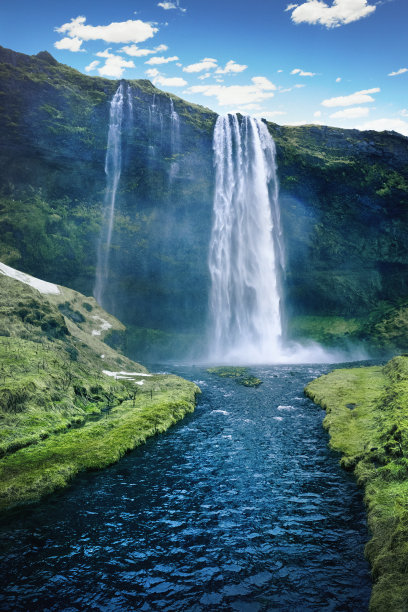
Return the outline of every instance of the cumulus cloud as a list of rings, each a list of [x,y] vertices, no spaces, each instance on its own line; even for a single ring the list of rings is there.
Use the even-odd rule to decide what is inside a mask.
[[[346,109],[337,111],[329,116],[332,118],[338,118],[351,119],[363,117],[368,115],[370,111],[370,108],[364,107],[354,107]]]
[[[82,16],[77,17],[55,29],[58,33],[67,34],[68,37],[73,38],[77,37],[82,40],[102,40],[109,43],[140,43],[154,36],[159,29],[152,24],[138,20],[129,20],[122,22],[113,22],[105,26],[96,26],[86,25],[86,17]]]
[[[359,130],[391,131],[395,131],[400,133],[408,137],[408,122],[397,118],[382,118],[366,122],[363,124],[356,126]]]
[[[347,106],[353,106],[357,104],[362,104],[367,103],[375,101],[370,94],[376,93],[380,92],[380,88],[373,88],[368,90],[362,90],[354,93],[347,96],[343,96],[327,99],[322,101],[321,104],[326,107]]]
[[[394,76],[402,74],[408,72],[408,68],[402,68],[394,72],[389,73],[388,76]]]
[[[341,80],[341,77],[337,77],[336,79],[336,83],[341,82],[342,78]]]
[[[85,67],[85,71],[87,72],[91,72],[91,71],[95,70],[95,69],[100,63],[100,61],[98,60],[93,60],[89,65]]]
[[[153,78],[157,77],[160,74],[158,70],[159,69],[153,68],[145,71],[145,73],[149,78]]]
[[[145,62],[145,64],[154,65],[158,65],[165,64],[171,62],[173,62],[179,60],[179,56],[165,57],[161,56],[157,56],[151,58]]]
[[[305,0],[307,1],[297,5],[293,4],[288,6],[286,10],[292,10],[291,18],[294,23],[298,24],[302,23],[315,24],[320,24],[328,28],[332,28],[353,22],[370,15],[376,10],[376,6],[368,4],[367,0],[333,0],[330,5],[322,0]]]
[[[198,62],[188,65],[183,68],[183,71],[190,73],[194,73],[203,71],[207,71],[210,69],[217,67],[217,60],[213,58],[204,58]]]
[[[72,38],[65,37],[58,41],[54,42],[54,47],[60,50],[68,50],[73,52],[84,51],[81,47],[83,41],[76,36]]]
[[[264,77],[253,77],[251,85],[239,85],[229,86],[214,84],[193,86],[186,90],[186,94],[195,93],[200,93],[206,96],[216,98],[220,106],[245,105],[257,103],[274,96],[274,92],[270,90],[274,85]]]
[[[123,74],[125,68],[135,68],[135,63],[131,60],[126,61],[123,57],[111,53],[109,48],[103,51],[95,54],[99,57],[105,58],[105,64],[98,69],[100,76],[116,78],[120,78]]]
[[[164,2],[160,2],[156,5],[166,10],[169,10],[176,9],[180,10],[182,12],[186,12],[187,9],[180,7],[178,1],[176,5],[176,3],[170,1],[166,1]]]
[[[276,90],[276,86],[268,79],[267,78],[262,76],[257,76],[259,77],[254,77],[253,76],[252,81],[259,89],[264,90]]]
[[[224,68],[219,67],[216,71],[217,75],[218,74],[239,73],[245,70],[248,66],[246,65],[241,65],[232,60],[229,60],[226,64]]]
[[[204,74],[197,77],[200,80],[204,80],[210,77],[211,75],[212,74],[208,72]]]
[[[312,77],[316,75],[316,73],[303,71],[302,69],[296,68],[291,71],[291,74],[294,75],[303,76],[307,76]]]
[[[120,50],[130,56],[135,57],[142,57],[160,52],[167,51],[168,47],[162,44],[152,49],[140,48],[136,45],[123,46]]]
[[[254,112],[254,116],[262,119],[263,118],[267,120],[272,120],[277,117],[279,116],[286,115],[286,111],[281,111],[275,110],[277,111],[262,111],[255,113]]]
[[[398,113],[401,115],[405,117],[408,117],[408,109],[403,109]]]
[[[165,87],[182,87],[186,85],[187,85],[187,81],[180,77],[166,77],[162,75],[158,75],[158,76],[154,78],[153,83],[158,86]]]
[[[320,118],[322,114],[323,113],[319,110],[317,111],[312,115],[316,118]]]

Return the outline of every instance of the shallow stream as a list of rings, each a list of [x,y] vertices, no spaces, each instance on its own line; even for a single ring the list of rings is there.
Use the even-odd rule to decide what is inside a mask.
[[[327,449],[328,437],[320,424],[325,413],[302,395],[306,382],[330,370],[328,366],[307,366],[254,367],[253,373],[264,381],[259,388],[246,388],[229,379],[221,379],[197,367],[165,367],[170,371],[197,382],[204,391],[194,414],[104,471],[81,475],[70,488],[48,497],[44,502],[10,513],[0,524],[2,547],[0,559],[1,592],[0,605],[1,610],[53,610],[80,611],[233,610],[244,612],[274,610],[297,611],[367,611],[370,589],[369,569],[362,552],[368,537],[362,495],[351,477],[340,469],[337,455]]]

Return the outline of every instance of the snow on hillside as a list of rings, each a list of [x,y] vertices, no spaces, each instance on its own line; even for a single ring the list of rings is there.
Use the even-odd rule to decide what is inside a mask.
[[[0,262],[0,273],[4,275],[24,283],[34,288],[43,294],[60,294],[60,290],[57,285],[38,279],[20,271],[19,271]]]

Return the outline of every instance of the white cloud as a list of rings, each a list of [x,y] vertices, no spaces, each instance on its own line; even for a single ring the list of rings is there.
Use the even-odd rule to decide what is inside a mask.
[[[149,78],[153,78],[157,77],[160,73],[159,72],[156,68],[152,68],[145,71],[145,73]]]
[[[352,107],[354,108],[349,108],[342,110],[337,111],[329,116],[332,118],[338,118],[351,119],[363,117],[368,115],[370,111],[370,108],[364,107]]]
[[[373,88],[368,90],[362,90],[354,93],[347,96],[343,96],[327,99],[322,101],[321,104],[326,107],[347,106],[352,106],[358,104],[362,104],[367,103],[375,101],[370,94],[380,92],[380,88]]]
[[[111,53],[109,48],[101,52],[95,53],[99,57],[105,58],[105,64],[97,70],[101,76],[116,78],[120,78],[123,74],[125,68],[135,68],[135,63],[131,60],[126,61],[123,57]]]
[[[162,44],[152,49],[140,48],[136,45],[123,46],[120,50],[130,56],[135,57],[142,57],[160,52],[167,51],[168,47]]]
[[[320,118],[322,114],[323,113],[319,110],[317,111],[312,115],[316,118]]]
[[[296,84],[295,83],[294,88],[299,89],[305,87],[305,85],[303,84]]]
[[[224,68],[219,67],[216,71],[217,74],[238,73],[243,71],[249,66],[245,65],[241,65],[232,60],[229,60],[226,64]]]
[[[286,111],[261,111],[253,115],[259,118],[263,118],[267,120],[272,120],[278,116],[286,115]]]
[[[402,109],[399,113],[401,116],[408,117],[408,109]]]
[[[232,86],[218,85],[198,85],[190,87],[185,93],[199,93],[209,97],[216,97],[219,105],[224,106],[238,105],[239,106],[260,102],[268,98],[272,98],[274,94],[271,90],[272,83],[264,77],[255,77],[251,79],[253,85],[236,85]]]
[[[291,71],[292,76],[293,75],[303,76],[307,76],[312,77],[316,75],[316,73],[308,72],[306,72],[298,68],[297,68]]]
[[[170,77],[168,78],[164,76],[160,75],[154,79],[153,83],[158,86],[169,87],[182,87],[186,85],[187,85],[187,83],[183,78],[179,77]]]
[[[262,76],[257,76],[259,77],[254,77],[253,76],[252,81],[259,89],[266,90],[276,90],[276,86],[268,79],[267,78]]]
[[[386,130],[398,132],[408,137],[408,122],[400,119],[390,118],[382,118],[380,119],[374,120],[366,122],[363,124],[356,126],[358,130],[371,130],[382,131]]]
[[[68,50],[73,52],[84,51],[81,47],[83,41],[76,36],[72,38],[65,37],[58,41],[54,42],[54,47],[60,50]]]
[[[279,73],[282,73],[283,71],[284,70],[280,69],[276,71]]]
[[[337,77],[335,81],[336,83],[341,82],[342,78],[341,80],[341,77]]]
[[[217,60],[212,58],[204,58],[198,62],[184,67],[183,71],[190,73],[194,73],[203,71],[207,71],[210,69],[217,67]]]
[[[388,76],[394,76],[402,74],[408,72],[408,68],[402,68],[394,72],[389,73]]]
[[[298,4],[290,4],[286,7],[285,12],[292,10],[298,6]]]
[[[87,72],[91,72],[91,71],[95,70],[96,66],[98,66],[100,63],[101,62],[97,60],[93,60],[89,65],[85,67],[85,71]]]
[[[56,29],[57,32],[65,34],[72,38],[78,37],[83,40],[102,40],[109,43],[140,43],[154,36],[158,29],[151,24],[138,20],[130,20],[122,22],[113,22],[105,26],[97,26],[85,25],[86,19],[84,16],[79,16],[73,19],[68,23],[64,24]]]
[[[176,5],[174,2],[168,1],[164,1],[166,2],[159,2],[157,5],[165,10],[169,10],[176,9],[180,10],[182,12],[186,12],[187,9],[180,7],[178,1]]]
[[[308,0],[299,5],[289,5],[286,10],[292,10],[291,18],[294,23],[320,24],[330,28],[338,27],[342,25],[347,24],[368,16],[376,10],[376,6],[368,4],[367,0],[333,0],[330,5],[321,0]]]
[[[203,75],[198,76],[197,78],[200,80],[204,80],[210,77],[211,75],[212,74],[208,72]]]
[[[157,56],[151,58],[145,62],[145,64],[154,65],[160,65],[179,60],[179,56],[166,57],[168,58],[161,56]]]

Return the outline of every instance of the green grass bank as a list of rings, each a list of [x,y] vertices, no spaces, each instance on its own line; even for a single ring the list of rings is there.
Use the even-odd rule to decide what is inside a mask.
[[[111,464],[151,436],[164,431],[194,409],[198,386],[175,376],[151,374],[142,366],[109,347],[103,340],[112,330],[123,331],[124,326],[100,307],[94,299],[60,286],[55,286],[57,293],[43,293],[34,287],[0,274],[0,511],[17,505],[37,501],[44,495],[68,484],[79,471],[99,469]]]
[[[326,410],[326,416],[323,423],[330,435],[330,448],[342,453],[341,466],[354,473],[359,484],[364,487],[368,516],[368,523],[372,538],[367,544],[365,552],[372,567],[373,586],[370,608],[371,612],[406,612],[408,608],[408,357],[400,356],[392,359],[386,366],[363,367],[336,370],[311,382],[305,389],[306,395]]]

